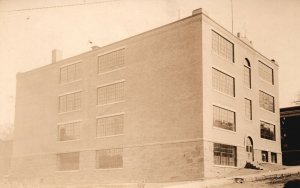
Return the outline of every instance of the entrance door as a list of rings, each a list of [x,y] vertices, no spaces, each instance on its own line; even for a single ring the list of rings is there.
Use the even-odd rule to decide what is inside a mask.
[[[254,161],[254,155],[253,146],[253,142],[251,137],[247,137],[246,142],[246,147],[247,157],[248,157],[247,161],[250,162]]]

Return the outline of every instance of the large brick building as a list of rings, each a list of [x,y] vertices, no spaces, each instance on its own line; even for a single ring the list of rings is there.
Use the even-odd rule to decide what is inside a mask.
[[[37,178],[46,183],[62,184],[66,183],[87,184],[146,182],[162,182],[195,180],[222,175],[243,167],[249,162],[281,163],[278,91],[278,65],[255,50],[245,39],[233,35],[198,9],[194,11],[192,16],[115,43],[102,47],[94,47],[91,51],[63,60],[55,59],[60,55],[54,51],[54,62],[49,65],[17,75],[17,90],[15,132],[12,165],[12,177],[21,178]]]

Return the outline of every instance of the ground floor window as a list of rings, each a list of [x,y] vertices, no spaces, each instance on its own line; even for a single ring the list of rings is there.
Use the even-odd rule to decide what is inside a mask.
[[[262,156],[262,161],[264,162],[268,162],[268,152],[267,151],[263,151],[261,152]]]
[[[277,154],[272,152],[271,155],[271,162],[273,163],[277,163]]]
[[[121,148],[115,148],[113,149],[108,149],[100,150],[96,151],[96,168],[100,169],[117,168],[122,168],[123,166],[123,149]]]
[[[79,152],[73,152],[71,153],[63,153],[57,154],[57,170],[60,171],[66,171],[75,170],[79,170]]]
[[[237,161],[236,146],[226,145],[224,144],[214,143],[214,164],[219,165],[231,166],[235,166],[237,165]]]

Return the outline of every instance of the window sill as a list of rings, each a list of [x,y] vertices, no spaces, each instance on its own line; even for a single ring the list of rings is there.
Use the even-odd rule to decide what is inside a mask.
[[[75,112],[81,111],[81,109],[77,110],[75,110],[64,112],[59,112],[58,115],[62,115],[70,113]]]
[[[73,142],[81,140],[79,139],[74,139],[72,140],[65,140],[63,141],[57,140],[57,143],[62,143]]]
[[[114,72],[115,72],[125,69],[125,67],[121,67],[113,70],[102,72],[100,72],[98,71],[97,75],[100,76]]]
[[[103,139],[107,138],[116,137],[124,136],[124,134],[118,134],[114,135],[102,136],[97,136],[94,138],[99,139]]]
[[[57,170],[54,172],[59,173],[64,173],[67,172],[65,173],[79,172],[80,170],[81,169],[78,169],[74,170]]]
[[[100,107],[107,106],[111,105],[125,102],[125,100],[121,100],[121,101],[114,102],[103,104],[97,104],[96,107]]]
[[[232,168],[237,169],[239,167],[235,166],[230,166],[222,165],[218,165],[214,164],[215,167],[224,168]]]
[[[213,88],[212,90],[215,92],[223,95],[229,97],[233,99],[235,99],[235,95],[233,96],[222,92]]]
[[[97,170],[101,171],[105,171],[118,170],[122,170],[125,168],[121,167],[119,168],[95,168],[95,170],[96,170],[99,171]]]
[[[63,86],[75,83],[83,80],[81,77],[80,79],[78,79],[66,82],[62,82],[58,83],[61,85],[59,86]]]
[[[231,130],[225,129],[218,127],[213,126],[214,129],[219,130],[230,133],[232,133],[236,134],[236,129],[235,131]]]

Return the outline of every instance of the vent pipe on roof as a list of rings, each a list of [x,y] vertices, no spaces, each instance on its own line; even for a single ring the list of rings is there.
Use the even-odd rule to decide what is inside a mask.
[[[58,61],[62,60],[62,51],[57,49],[53,49],[52,52],[52,63],[58,62]]]

